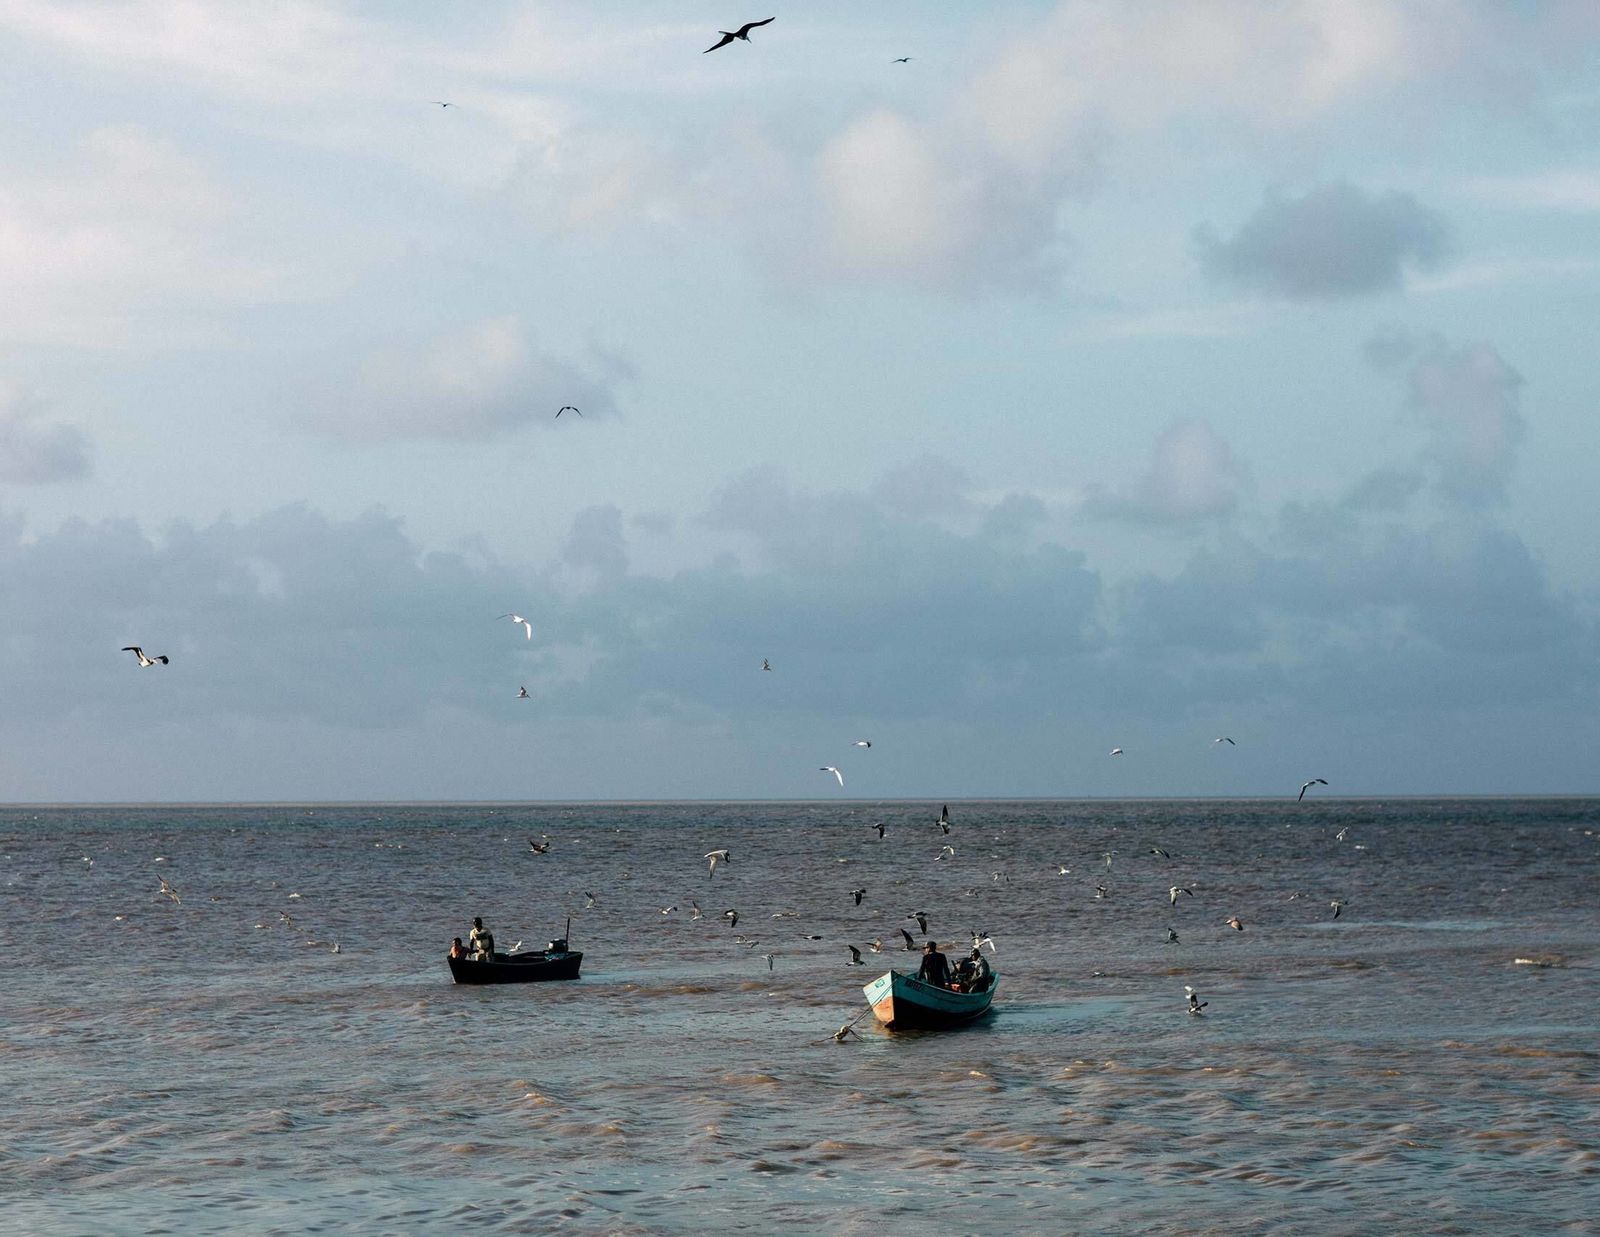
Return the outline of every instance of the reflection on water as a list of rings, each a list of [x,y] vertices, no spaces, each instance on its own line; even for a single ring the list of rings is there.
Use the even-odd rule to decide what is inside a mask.
[[[1578,1231],[1590,1222],[1600,1160],[1593,1115],[1600,1099],[1594,896],[1599,805],[1589,801],[1322,802],[1308,803],[991,803],[952,805],[954,860],[924,804],[21,810],[0,813],[0,950],[37,964],[13,970],[0,1038],[0,1205],[17,1231],[133,1228],[454,1231],[463,1226],[588,1232],[1084,1230]],[[921,909],[935,938],[960,948],[973,930],[994,934],[1004,987],[993,1015],[957,1033],[888,1034],[866,1019],[844,1045],[830,1034],[862,1009],[861,985],[890,966],[915,967],[898,934]],[[504,945],[570,934],[586,957],[580,982],[485,988],[451,986],[442,953],[479,913]],[[724,846],[733,859],[709,877],[701,855]],[[1185,984],[1209,1002],[1202,1017],[1185,1012]],[[182,894],[181,906],[157,895],[158,873]],[[848,967],[847,941],[862,948],[868,967]]]

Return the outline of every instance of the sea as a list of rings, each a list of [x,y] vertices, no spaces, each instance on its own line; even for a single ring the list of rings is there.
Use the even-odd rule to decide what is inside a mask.
[[[0,819],[0,1230],[10,1233],[1381,1233],[1596,1233],[1600,1217],[1600,799],[1335,799],[1286,801],[952,801],[947,836],[935,802],[444,804],[9,807]],[[956,1032],[888,1033],[866,1014],[862,985],[891,968],[916,969],[900,930],[923,942],[915,911],[953,958],[988,934],[999,982],[992,1014]],[[445,951],[481,915],[502,949],[568,936],[585,957],[579,981],[499,987],[454,986]],[[730,851],[713,875],[703,855]]]

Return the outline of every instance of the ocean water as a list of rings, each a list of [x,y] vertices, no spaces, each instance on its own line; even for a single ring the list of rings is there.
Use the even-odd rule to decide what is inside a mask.
[[[106,807],[0,809],[0,1227],[11,1232],[938,1232],[1595,1232],[1600,1209],[1600,800],[1309,800],[952,803],[949,838],[934,823],[939,803]],[[928,912],[930,936],[962,948],[974,929],[994,936],[1000,987],[993,1015],[958,1033],[889,1035],[866,1017],[843,1044],[830,1034],[863,1011],[862,984],[915,958],[898,947],[911,910]],[[586,953],[581,981],[480,989],[452,985],[443,954],[480,914],[501,946],[541,947],[571,915],[571,943]],[[710,877],[701,855],[725,846],[732,862]],[[885,946],[852,968],[844,944]],[[1208,1003],[1201,1017],[1186,1013],[1186,983]]]

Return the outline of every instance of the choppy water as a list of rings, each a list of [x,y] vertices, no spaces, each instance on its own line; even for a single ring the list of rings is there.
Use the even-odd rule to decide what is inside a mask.
[[[949,839],[932,823],[939,804],[803,804],[9,809],[0,812],[0,953],[9,960],[0,1006],[0,1224],[14,1231],[355,1231],[800,1232],[1592,1232],[1600,1190],[1600,1037],[1596,1033],[1600,800],[955,803]],[[927,910],[935,938],[992,932],[1002,979],[996,1014],[964,1032],[891,1037],[865,1019],[861,1039],[836,1045],[828,1034],[861,1010],[865,980],[912,957],[894,948],[909,910]],[[494,988],[453,987],[442,957],[478,913],[504,946],[554,937],[568,912],[585,971],[578,983]],[[887,951],[851,969],[843,943],[876,939]],[[702,854],[730,847],[732,865],[708,878]],[[1185,1013],[1185,983],[1210,1003],[1202,1018]],[[181,906],[158,894],[158,873],[180,893]],[[1169,885],[1195,889],[1170,907]]]

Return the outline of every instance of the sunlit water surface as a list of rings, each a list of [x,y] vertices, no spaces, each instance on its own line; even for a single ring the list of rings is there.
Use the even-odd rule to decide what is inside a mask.
[[[0,952],[9,960],[0,1007],[0,1224],[13,1231],[756,1232],[1593,1232],[1600,1190],[1599,800],[953,803],[949,838],[934,823],[939,804],[810,804],[98,808],[0,810]],[[964,1032],[890,1036],[866,1018],[844,1044],[829,1035],[862,1011],[861,984],[909,960],[898,932],[918,909],[941,941],[992,933],[1002,982],[993,1015]],[[443,953],[480,913],[505,946],[542,947],[569,915],[584,974],[578,982],[478,989],[451,985]],[[726,846],[732,863],[708,877],[702,854]],[[885,944],[852,969],[844,944]],[[1185,983],[1209,1003],[1201,1018],[1186,1013]]]

